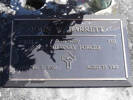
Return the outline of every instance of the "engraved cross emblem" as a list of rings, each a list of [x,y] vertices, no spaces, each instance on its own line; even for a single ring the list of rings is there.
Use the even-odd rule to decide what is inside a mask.
[[[71,69],[72,63],[76,57],[72,54],[73,53],[68,52],[69,55],[67,56],[61,56],[61,60],[65,62],[66,64],[66,69],[69,70]]]

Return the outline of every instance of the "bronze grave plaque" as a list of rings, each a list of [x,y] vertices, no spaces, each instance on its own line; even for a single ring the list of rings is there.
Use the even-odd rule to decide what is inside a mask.
[[[131,68],[129,62],[128,46],[127,39],[127,35],[126,22],[122,18],[110,17],[98,17],[86,16],[82,19],[72,19],[68,18],[64,19],[42,18],[15,18],[12,22],[11,44],[10,57],[9,76],[9,80],[6,85],[8,87],[82,87],[117,86],[131,86]]]

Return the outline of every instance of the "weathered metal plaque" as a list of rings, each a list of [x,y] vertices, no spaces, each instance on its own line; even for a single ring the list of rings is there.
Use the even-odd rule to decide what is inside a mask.
[[[10,65],[9,72],[10,70],[9,81],[7,82],[7,86],[28,87],[73,87],[106,86],[131,86],[130,77],[131,77],[128,52],[127,37],[126,25],[123,19],[105,17],[107,18],[97,17],[85,17],[82,19],[52,19],[42,18],[38,19],[34,18],[17,18],[12,22],[11,45]]]

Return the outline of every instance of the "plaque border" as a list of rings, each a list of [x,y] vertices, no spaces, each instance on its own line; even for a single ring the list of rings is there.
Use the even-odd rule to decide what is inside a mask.
[[[36,18],[38,19],[32,18],[21,19],[15,18],[17,19],[12,20],[12,29],[11,34],[11,38],[10,42],[11,41],[10,56],[9,69],[9,73],[10,71],[11,66],[12,50],[12,46],[13,42],[12,41],[14,30],[14,21],[17,20],[15,21],[20,20],[20,21],[27,20],[76,20],[91,21],[100,21],[98,20],[103,21],[101,20],[106,21],[112,21],[110,20],[115,21],[120,21],[121,37],[122,44],[123,56],[124,63],[125,69],[125,77],[123,78],[69,78],[65,79],[61,78],[57,78],[53,79],[55,78],[47,79],[46,78],[40,79],[29,79],[31,78],[27,79],[23,79],[11,78],[9,76],[9,80],[12,81],[45,81],[52,80],[50,81],[57,80],[61,81],[64,80],[70,80],[68,81],[75,80],[88,80],[88,81],[90,80],[95,81],[99,80],[104,81],[109,80],[107,81],[112,81],[113,79],[113,81],[117,80],[115,81],[127,80],[129,77],[128,73],[127,58],[125,44],[124,30],[123,27],[124,29],[123,25],[123,21],[122,19],[108,18],[110,19],[106,18],[94,18],[78,19],[56,19],[58,18],[52,19],[44,19]],[[95,37],[99,36],[99,35],[72,35],[75,36],[90,36]],[[118,35],[100,35],[101,36],[104,37],[109,36],[114,37]],[[63,36],[61,35],[55,35],[58,36]],[[50,36],[48,35],[43,35],[46,36]]]

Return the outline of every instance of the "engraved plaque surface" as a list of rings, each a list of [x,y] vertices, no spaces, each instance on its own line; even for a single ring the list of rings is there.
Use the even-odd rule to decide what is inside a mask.
[[[18,18],[14,19],[12,23],[12,36],[11,34],[12,40],[10,62],[10,67],[9,69],[10,73],[9,82],[7,86],[11,86],[34,87],[73,87],[96,86],[130,86],[130,82],[128,82],[130,75],[130,68],[128,60],[128,56],[127,35],[125,22],[121,19],[117,18],[86,17],[82,19],[84,20],[78,19],[50,19]],[[58,23],[61,22],[61,24]]]

